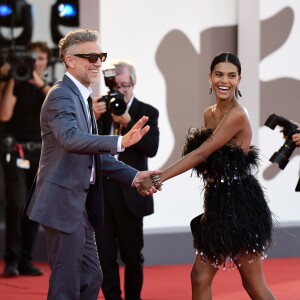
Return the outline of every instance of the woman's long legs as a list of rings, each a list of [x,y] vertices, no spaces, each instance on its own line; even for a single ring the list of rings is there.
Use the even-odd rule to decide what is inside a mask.
[[[204,264],[201,260],[201,256],[197,253],[196,256],[191,273],[192,295],[192,300],[211,300],[212,298],[212,294],[211,287],[213,279],[218,270],[219,269],[212,266],[212,262],[206,259],[206,261]]]
[[[275,300],[274,296],[268,287],[263,273],[262,262],[261,258],[254,255],[251,256],[251,261],[253,262],[249,263],[249,256],[250,255],[246,254],[239,257],[236,262],[236,263],[241,265],[238,269],[241,276],[243,285],[245,289],[249,295],[253,300]]]

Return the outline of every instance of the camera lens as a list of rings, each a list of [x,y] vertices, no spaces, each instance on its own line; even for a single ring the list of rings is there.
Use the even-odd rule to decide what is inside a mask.
[[[126,104],[124,100],[116,97],[112,98],[111,97],[109,108],[112,113],[119,116],[124,114],[126,110],[127,105]]]
[[[283,170],[285,168],[289,161],[289,157],[291,156],[293,152],[296,147],[295,143],[292,140],[288,139],[287,139],[285,143],[283,145],[278,151],[274,153],[270,159],[271,162],[274,163],[278,163],[279,167]]]
[[[29,65],[23,62],[19,62],[21,63],[17,63],[12,66],[11,73],[12,78],[13,78],[18,81],[24,81],[29,79],[30,77],[31,79],[32,71],[32,67]]]

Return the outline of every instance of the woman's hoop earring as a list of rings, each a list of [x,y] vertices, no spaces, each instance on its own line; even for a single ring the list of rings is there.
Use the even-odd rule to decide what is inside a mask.
[[[213,94],[212,93],[212,87],[210,85],[209,91],[209,95]]]

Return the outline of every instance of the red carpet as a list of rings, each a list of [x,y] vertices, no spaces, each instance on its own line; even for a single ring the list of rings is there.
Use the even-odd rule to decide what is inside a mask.
[[[175,266],[165,266],[145,267],[145,278],[142,296],[143,300],[187,300],[191,299],[190,281],[189,276],[191,265],[177,265]],[[291,259],[268,259],[264,261],[264,269],[266,278],[269,286],[272,290],[278,300],[300,300],[300,258],[293,258]],[[46,299],[49,274],[49,269],[47,264],[39,262],[38,266],[45,271],[45,275],[36,278],[23,276],[9,279],[0,277],[0,300],[39,300]],[[243,289],[239,275],[238,270],[228,271],[220,271],[217,274],[213,286],[213,300],[248,300],[249,298]],[[1,271],[3,268],[3,262],[0,262]],[[100,294],[99,299],[105,299]],[[120,276],[123,277],[123,271]]]

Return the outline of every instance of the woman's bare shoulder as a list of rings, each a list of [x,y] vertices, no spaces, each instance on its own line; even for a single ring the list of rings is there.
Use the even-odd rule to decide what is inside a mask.
[[[247,109],[243,106],[239,104],[239,105],[234,106],[230,111],[230,115],[239,118],[243,117],[248,119],[249,117],[249,115]]]
[[[216,105],[212,105],[212,106],[206,108],[204,112],[205,117],[206,116],[209,116],[215,111],[216,107]]]

